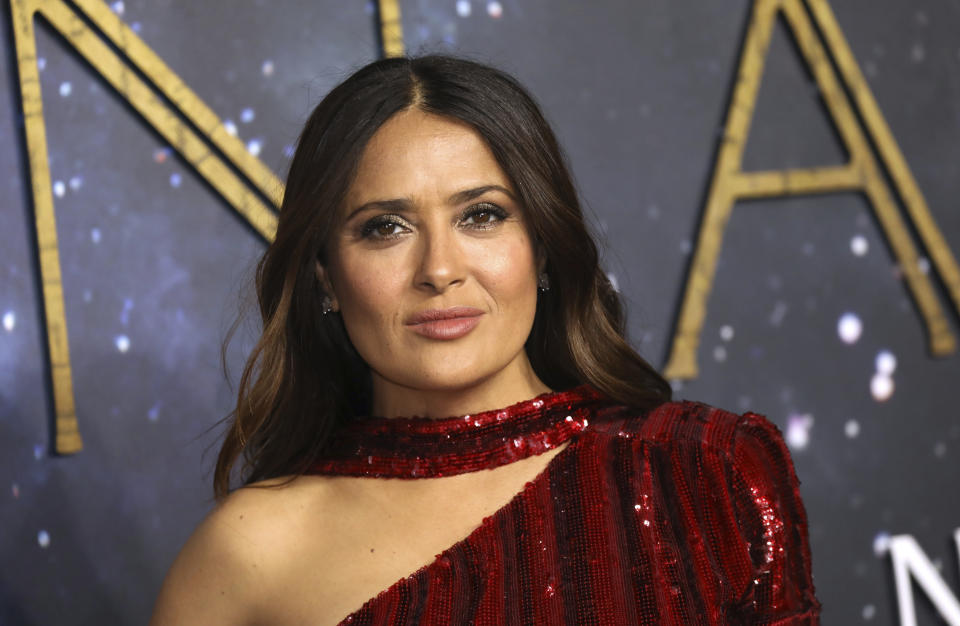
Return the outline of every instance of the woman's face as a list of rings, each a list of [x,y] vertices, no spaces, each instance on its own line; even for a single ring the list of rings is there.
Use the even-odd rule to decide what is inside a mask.
[[[342,209],[345,221],[330,242],[327,267],[318,266],[318,272],[342,316],[350,340],[372,371],[375,393],[393,385],[415,390],[458,390],[530,370],[524,348],[536,311],[538,265],[523,211],[510,182],[481,137],[465,123],[413,109],[396,114],[377,131],[367,145]],[[421,317],[431,312],[458,318],[424,323]]]

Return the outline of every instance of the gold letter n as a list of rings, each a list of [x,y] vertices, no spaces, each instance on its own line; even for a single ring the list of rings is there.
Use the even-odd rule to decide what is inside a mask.
[[[741,55],[737,78],[684,292],[680,315],[664,374],[669,378],[695,378],[698,372],[696,353],[724,231],[736,200],[801,194],[855,191],[863,193],[870,202],[925,323],[932,355],[940,356],[954,352],[957,346],[930,279],[918,268],[918,254],[880,168],[882,162],[921,240],[960,314],[960,270],[946,242],[932,218],[925,201],[863,77],[826,0],[755,0]],[[782,13],[813,76],[851,159],[843,166],[778,171],[742,172],[741,165],[767,52],[778,12]],[[827,55],[828,50],[839,71],[838,78]],[[823,45],[815,32],[813,21],[823,35]],[[866,134],[872,139],[878,154],[871,150]],[[863,129],[855,116],[854,105],[863,122]],[[853,99],[852,105],[842,86],[846,86]]]
[[[273,209],[280,208],[284,184],[225,127],[220,119],[149,47],[100,0],[74,0],[69,4],[62,0],[10,0],[30,170],[51,375],[55,421],[54,449],[61,454],[77,453],[82,447],[75,407],[60,264],[34,33],[34,17],[41,14],[94,69],[212,186],[266,242],[273,241],[278,221]],[[401,56],[404,49],[398,0],[379,0],[378,16],[385,56]],[[140,75],[141,73],[163,97],[157,94]],[[115,52],[103,39],[113,44],[120,53]]]
[[[279,207],[284,186],[262,162],[246,150],[242,142],[229,134],[218,117],[199,99],[153,51],[100,0],[74,0],[74,4],[128,60],[147,77],[188,121],[184,123],[134,70],[63,0],[10,0],[30,170],[53,394],[56,453],[67,454],[81,450],[82,444],[76,416],[59,255],[34,33],[34,15],[42,15],[67,41],[159,134],[267,241],[273,240],[277,217],[259,197],[266,197],[271,205]],[[212,148],[211,144],[252,183],[243,181]]]

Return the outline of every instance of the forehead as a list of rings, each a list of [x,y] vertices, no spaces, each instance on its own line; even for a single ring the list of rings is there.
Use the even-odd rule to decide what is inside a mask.
[[[454,119],[436,115],[414,109],[400,112],[386,121],[372,137],[363,151],[355,178],[348,191],[347,197],[350,204],[395,197],[414,197],[433,193],[448,194],[466,188],[483,184],[498,184],[512,190],[509,179],[500,167],[484,139],[469,125]]]

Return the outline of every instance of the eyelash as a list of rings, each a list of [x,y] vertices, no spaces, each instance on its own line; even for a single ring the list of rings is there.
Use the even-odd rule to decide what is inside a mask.
[[[478,224],[468,225],[468,227],[480,230],[491,229],[508,217],[508,213],[496,204],[484,202],[473,205],[464,211],[460,217],[461,221],[484,214],[489,214],[496,217],[496,221],[484,224]],[[395,233],[388,235],[376,235],[374,231],[383,226],[393,225],[402,226],[395,215],[382,215],[373,218],[365,223],[360,230],[361,237],[365,239],[388,240],[398,237],[401,233]]]

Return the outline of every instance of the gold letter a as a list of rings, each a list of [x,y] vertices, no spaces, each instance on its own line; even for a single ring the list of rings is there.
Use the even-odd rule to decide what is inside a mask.
[[[960,269],[946,242],[932,218],[922,194],[867,85],[826,0],[755,0],[741,55],[738,74],[684,292],[680,314],[664,374],[669,378],[695,378],[698,372],[696,352],[725,228],[735,202],[742,199],[858,190],[869,200],[922,316],[928,334],[930,352],[937,357],[954,352],[957,345],[929,278],[919,269],[917,249],[895,203],[893,191],[884,179],[881,166],[885,169],[931,259],[933,270],[939,273],[957,310],[960,314]],[[781,11],[820,90],[851,160],[843,166],[745,173],[740,169],[774,23]],[[823,36],[823,44],[815,31],[814,22]],[[876,146],[876,155],[871,148],[867,134]],[[834,71],[830,58],[836,63],[840,76]],[[850,90],[852,105],[843,86]],[[858,122],[855,109],[863,123]]]

